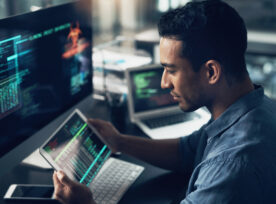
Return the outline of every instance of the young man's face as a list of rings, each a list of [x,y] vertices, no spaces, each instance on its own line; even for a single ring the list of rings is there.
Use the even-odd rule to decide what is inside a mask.
[[[161,38],[160,43],[160,59],[161,63],[164,67],[163,76],[162,75],[161,86],[163,88],[167,88],[171,89],[171,95],[173,96],[174,100],[178,102],[180,107],[184,111],[191,111],[195,110],[204,105],[204,91],[203,80],[204,74],[201,68],[197,73],[193,71],[191,63],[186,59],[181,56],[182,42],[174,39],[166,38]]]

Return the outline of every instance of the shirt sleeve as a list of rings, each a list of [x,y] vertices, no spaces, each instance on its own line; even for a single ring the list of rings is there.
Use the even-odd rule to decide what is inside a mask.
[[[217,158],[201,167],[192,192],[188,194],[181,204],[214,204],[218,203],[229,204],[241,204],[248,203],[252,204],[263,203],[261,199],[262,195],[260,181],[253,167],[240,159],[230,159],[222,160],[219,158]]]
[[[180,145],[179,150],[180,148],[181,162],[181,172],[182,172],[188,175],[191,174],[195,166],[201,161],[207,141],[207,135],[205,135],[205,131],[204,129],[204,125],[202,128],[188,136],[182,137],[180,140]]]

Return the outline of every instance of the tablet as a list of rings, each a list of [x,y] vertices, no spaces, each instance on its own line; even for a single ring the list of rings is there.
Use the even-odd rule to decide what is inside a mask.
[[[94,127],[87,123],[87,119],[77,108],[68,117],[39,149],[40,153],[49,163],[56,170],[61,170],[65,172],[70,178],[86,185],[88,185],[95,177],[105,162],[109,158],[111,151],[103,142],[100,138],[98,132]]]

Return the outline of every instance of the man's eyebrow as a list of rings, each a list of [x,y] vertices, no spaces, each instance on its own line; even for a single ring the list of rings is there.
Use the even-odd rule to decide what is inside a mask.
[[[166,67],[175,68],[176,66],[174,64],[162,63],[160,64],[164,67]]]

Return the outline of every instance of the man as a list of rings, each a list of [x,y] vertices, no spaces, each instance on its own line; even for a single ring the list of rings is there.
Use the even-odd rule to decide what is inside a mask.
[[[192,203],[235,203],[276,203],[276,104],[264,95],[263,88],[252,84],[247,71],[244,57],[247,45],[247,32],[243,21],[236,11],[225,3],[217,0],[199,2],[190,2],[183,7],[169,12],[161,17],[158,27],[160,35],[160,59],[164,69],[161,84],[162,88],[169,88],[174,99],[179,103],[179,107],[184,111],[193,111],[205,105],[212,115],[212,119],[198,131],[189,136],[178,139],[164,140],[153,140],[121,134],[109,123],[91,118],[90,123],[95,126],[108,146],[115,152],[120,152],[131,155],[160,167],[185,173],[190,176],[187,193],[181,204]],[[86,188],[70,180],[63,172],[54,173],[54,179],[56,190],[56,198],[65,203],[76,202],[83,197],[87,198],[87,203],[94,203],[91,193]],[[80,191],[87,196],[77,196]]]

